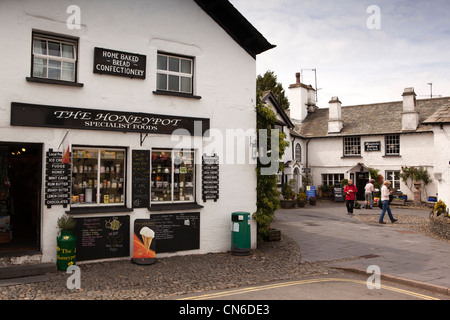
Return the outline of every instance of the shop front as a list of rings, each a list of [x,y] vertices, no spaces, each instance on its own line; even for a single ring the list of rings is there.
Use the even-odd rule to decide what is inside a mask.
[[[1,193],[5,204],[2,209],[4,233],[14,234],[14,244],[26,243],[28,249],[39,250],[39,222],[40,185],[42,180],[44,193],[42,197],[46,219],[43,230],[50,228],[49,213],[56,211],[73,217],[77,223],[73,233],[77,238],[77,261],[84,261],[131,257],[135,249],[147,242],[149,251],[152,240],[155,248],[153,253],[166,253],[200,249],[200,215],[204,202],[218,200],[219,163],[208,158],[201,150],[203,139],[208,136],[209,119],[163,115],[28,104],[11,102],[11,126],[34,127],[43,130],[58,130],[62,137],[58,148],[53,149],[45,144],[39,145],[5,144],[2,149],[2,165],[5,184],[10,181],[12,186]],[[151,225],[153,236],[149,243],[134,229],[137,222]],[[191,148],[178,148],[177,143],[169,141],[175,136],[179,138],[183,136],[195,142]],[[44,158],[44,176],[40,177],[42,153]],[[68,145],[70,156],[64,161],[64,151]],[[20,201],[34,208],[21,208]],[[86,142],[104,140],[104,145]],[[206,161],[210,164],[207,168],[200,165]],[[17,237],[12,226],[17,227]],[[18,246],[8,245],[11,249]],[[12,199],[21,199],[16,203]],[[159,146],[152,146],[155,141]]]
[[[69,215],[76,220],[77,262],[145,256],[150,259],[153,254],[198,254],[230,251],[230,217],[232,212],[256,212],[256,163],[247,159],[241,161],[240,156],[249,154],[249,138],[244,133],[256,130],[255,97],[255,68],[257,55],[274,47],[227,1],[218,0],[213,7],[208,0],[185,1],[175,0],[153,1],[133,0],[126,4],[100,0],[95,2],[82,0],[75,6],[44,0],[40,2],[8,2],[7,10],[0,11],[1,35],[7,46],[1,51],[0,100],[1,211],[0,234],[0,249],[21,242],[38,254],[41,262],[55,262],[57,258],[58,219]],[[110,23],[97,14],[102,9],[121,23]],[[256,247],[256,222],[252,221],[252,247]],[[74,8],[81,15],[76,20],[69,12]]]

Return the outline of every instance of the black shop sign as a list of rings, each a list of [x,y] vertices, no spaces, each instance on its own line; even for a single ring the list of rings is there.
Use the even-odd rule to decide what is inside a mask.
[[[381,143],[380,141],[377,141],[373,142],[365,142],[364,144],[365,150],[366,152],[375,151],[380,151],[381,149]]]
[[[219,157],[216,155],[210,156],[202,155],[202,198],[205,203],[208,200],[212,200],[216,201],[219,197]]]
[[[166,134],[174,134],[184,135],[203,136],[209,128],[209,119],[156,114],[124,112],[116,111],[53,106],[29,104],[13,102],[11,104],[11,125],[16,126],[63,128],[128,132]]]
[[[62,163],[62,152],[54,152],[52,148],[46,154],[45,196],[45,204],[49,209],[53,205],[62,205],[66,208],[70,201],[71,163]]]
[[[146,56],[138,54],[119,51],[95,47],[94,52],[94,66],[93,73],[104,74],[134,78],[145,79],[146,63]]]

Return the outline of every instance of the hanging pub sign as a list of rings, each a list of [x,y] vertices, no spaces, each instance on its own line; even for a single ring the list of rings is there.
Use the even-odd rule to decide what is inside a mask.
[[[51,148],[46,154],[46,165],[45,188],[45,204],[49,209],[53,205],[62,205],[66,208],[70,201],[71,163],[62,163],[62,152],[55,152]]]
[[[95,47],[94,50],[94,66],[93,73],[106,74],[134,78],[145,79],[146,63],[146,55],[137,54]]]
[[[113,131],[164,134],[172,134],[176,130],[176,134],[184,135],[203,136],[209,129],[209,119],[177,116],[126,112],[103,110],[66,107],[30,104],[11,102],[11,125],[18,126],[46,127]]]
[[[375,151],[380,151],[381,149],[381,143],[380,141],[377,141],[373,142],[365,142],[364,144],[365,150],[366,152]]]
[[[219,197],[219,157],[214,154],[213,156],[209,156],[203,155],[202,158],[202,198],[205,203],[207,199],[208,200],[213,200],[216,202]]]

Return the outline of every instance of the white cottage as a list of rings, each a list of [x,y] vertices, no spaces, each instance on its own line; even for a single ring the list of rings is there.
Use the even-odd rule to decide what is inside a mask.
[[[448,195],[449,185],[448,179],[449,163],[448,154],[449,138],[447,133],[448,121],[448,108],[450,101],[449,97],[416,100],[416,95],[413,88],[406,88],[402,95],[404,101],[350,106],[343,106],[338,97],[331,97],[328,108],[316,108],[313,99],[314,88],[300,83],[300,74],[296,73],[296,83],[289,87],[291,121],[295,124],[293,132],[300,137],[297,141],[303,151],[305,170],[311,172],[314,186],[324,185],[331,186],[339,183],[344,178],[353,179],[358,188],[358,199],[364,200],[364,187],[369,178],[369,168],[377,169],[385,180],[390,180],[393,186],[408,196],[408,199],[414,199],[414,193],[400,180],[401,167],[422,167],[427,170],[433,181],[429,184],[421,187],[421,202],[428,202],[428,196],[436,197],[449,203]],[[293,144],[293,155],[298,145]]]
[[[209,147],[212,129],[226,137],[225,131],[256,130],[255,95],[256,55],[274,47],[226,0],[133,0],[125,2],[97,1],[21,1],[5,0],[0,3],[0,37],[5,44],[0,51],[1,71],[0,80],[0,254],[38,254],[43,262],[56,261],[57,219],[67,213],[77,220],[77,260],[96,260],[132,257],[135,223],[148,223],[155,228],[156,253],[164,255],[230,251],[231,212],[242,211],[252,213],[256,210],[256,187],[255,164],[248,161],[243,163],[224,162],[230,150],[222,140],[221,149]],[[68,164],[62,163],[61,156],[67,145],[72,154]],[[256,245],[256,225],[251,219],[251,247]]]

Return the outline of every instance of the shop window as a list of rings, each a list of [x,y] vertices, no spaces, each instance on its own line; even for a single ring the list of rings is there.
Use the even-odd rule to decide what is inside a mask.
[[[193,58],[182,57],[164,54],[157,54],[157,91],[165,91],[189,94],[193,94]]]
[[[68,82],[76,82],[77,50],[77,40],[74,39],[58,37],[39,33],[33,33],[32,54],[32,64],[31,77],[34,78]]]
[[[361,144],[360,137],[344,137],[344,156],[360,156],[361,154]]]
[[[151,164],[151,199],[152,203],[164,203],[195,202],[195,176],[194,155],[194,151],[168,150],[153,150]]]
[[[107,205],[125,205],[125,162],[126,149],[83,148],[73,147],[72,154],[72,206]]]
[[[400,136],[398,135],[386,135],[385,138],[385,154],[388,155],[399,155],[400,153]]]

